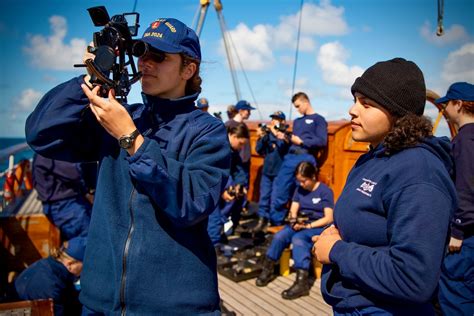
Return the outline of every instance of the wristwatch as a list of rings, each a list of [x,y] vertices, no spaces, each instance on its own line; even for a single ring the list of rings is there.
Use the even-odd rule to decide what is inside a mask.
[[[120,137],[118,141],[121,148],[127,149],[131,148],[135,140],[140,133],[138,129],[137,129],[128,135],[124,135]]]

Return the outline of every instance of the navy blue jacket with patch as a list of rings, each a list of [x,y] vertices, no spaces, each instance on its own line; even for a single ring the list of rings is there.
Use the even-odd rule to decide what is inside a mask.
[[[293,125],[293,134],[301,138],[303,142],[303,145],[298,145],[292,144],[289,150],[290,153],[300,153],[301,151],[308,152],[314,154],[320,149],[327,145],[327,133],[328,135],[327,126],[328,126],[326,120],[320,114],[314,113],[315,114],[306,115],[302,117],[295,119]]]
[[[324,266],[321,288],[325,301],[337,309],[358,309],[371,306],[383,307],[389,310],[395,308],[399,313],[407,315],[414,314],[428,305],[437,287],[441,265],[445,251],[450,217],[456,207],[456,193],[450,175],[453,165],[449,154],[450,146],[448,139],[431,137],[413,148],[406,149],[392,155],[386,155],[383,147],[379,146],[360,157],[348,176],[345,186],[336,204],[334,212],[334,220],[343,240],[336,242],[330,253],[330,259],[333,264]]]
[[[175,100],[169,100],[143,95],[144,104],[125,105],[137,127],[146,140],[132,157],[118,146],[118,142],[99,125],[87,106],[89,102],[79,85],[84,81],[82,76],[59,85],[44,96],[26,122],[26,138],[31,147],[44,156],[73,162],[88,161],[99,161],[99,173],[81,281],[81,302],[94,311],[117,314],[124,311],[128,314],[191,314],[220,315],[215,252],[207,233],[207,217],[215,208],[228,177],[230,164],[230,147],[224,125],[216,118],[195,108],[194,101],[198,94]]]

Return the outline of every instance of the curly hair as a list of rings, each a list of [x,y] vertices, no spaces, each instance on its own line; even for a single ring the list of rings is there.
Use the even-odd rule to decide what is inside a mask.
[[[385,149],[388,154],[392,154],[406,148],[413,147],[422,141],[422,139],[432,136],[432,123],[426,116],[418,116],[414,114],[406,114],[408,115],[396,118],[392,130],[387,135],[384,140]]]
[[[202,78],[200,76],[200,61],[189,56],[185,54],[181,53],[180,55],[182,60],[180,71],[183,71],[186,66],[192,63],[196,64],[196,70],[194,74],[191,78],[187,80],[185,88],[185,94],[187,95],[191,95],[196,93],[200,93],[202,89],[201,86],[202,82]]]

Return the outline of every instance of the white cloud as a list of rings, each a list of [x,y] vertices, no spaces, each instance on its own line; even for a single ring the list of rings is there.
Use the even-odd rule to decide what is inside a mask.
[[[358,66],[349,66],[345,64],[349,56],[349,52],[345,49],[343,45],[336,41],[324,44],[320,48],[317,57],[317,62],[322,71],[323,80],[328,83],[340,86],[349,87],[354,82],[355,78],[359,76],[363,73],[363,69]]]
[[[16,102],[16,106],[18,107],[18,110],[25,111],[30,111],[39,101],[43,95],[44,94],[40,92],[30,88],[22,91],[19,97]]]
[[[278,25],[259,24],[252,28],[241,22],[235,29],[228,31],[236,48],[245,70],[264,70],[270,68],[275,61],[273,50],[288,50],[295,51],[297,42],[296,40],[298,29],[300,13],[299,10],[297,13],[281,17]],[[314,36],[338,36],[347,34],[349,29],[344,18],[344,7],[334,7],[329,0],[322,0],[319,5],[310,3],[303,5],[303,11],[299,47],[299,51],[306,52],[311,52],[316,50],[317,46]],[[225,55],[222,40],[221,42],[220,54]]]
[[[51,35],[47,36],[39,35],[28,35],[28,46],[23,47],[24,52],[30,56],[31,64],[38,68],[58,70],[73,70],[73,64],[82,62],[82,57],[84,53],[87,43],[85,39],[74,38],[70,40],[69,44],[63,42],[67,33],[67,22],[65,18],[61,16],[51,16],[49,20],[51,31]]]
[[[309,78],[305,77],[300,77],[295,80],[295,86],[293,91],[292,88],[292,83],[288,81],[283,79],[279,79],[278,82],[279,90],[282,91],[284,96],[288,97],[288,99],[290,99],[294,93],[298,92],[299,91],[303,91],[309,94],[311,93],[307,92],[310,90],[309,86],[310,82]]]
[[[463,46],[457,50],[450,53],[447,58],[444,62],[443,66],[443,70],[441,75],[443,79],[449,82],[464,81],[470,82],[474,82],[474,41]]]
[[[295,57],[293,56],[283,55],[282,57],[281,55],[279,59],[281,63],[288,65],[294,65],[295,61]]]
[[[438,46],[441,46],[453,43],[457,43],[464,42],[469,40],[469,35],[466,31],[464,27],[458,24],[454,24],[450,27],[444,30],[444,34],[441,36],[436,36],[436,29],[432,27],[430,22],[426,21],[420,29],[420,35],[427,41]]]
[[[311,3],[307,3],[303,5],[303,11],[301,27],[301,34],[323,36],[334,35],[338,36],[347,34],[349,30],[346,22],[344,19],[344,8],[332,6],[330,0],[322,0],[319,6]],[[282,17],[280,25],[293,26],[296,31],[299,22],[300,12],[295,13],[297,14]]]
[[[236,50],[242,66],[246,70],[264,70],[270,68],[275,60],[271,48],[270,37],[268,32],[268,28],[263,25],[256,25],[253,29],[249,29],[247,25],[240,23],[235,29],[228,32],[234,45],[230,44],[231,51],[235,52],[233,48]],[[233,58],[234,64],[238,70],[241,68],[238,60],[234,55]],[[221,54],[225,55],[225,49],[222,40],[220,49]]]

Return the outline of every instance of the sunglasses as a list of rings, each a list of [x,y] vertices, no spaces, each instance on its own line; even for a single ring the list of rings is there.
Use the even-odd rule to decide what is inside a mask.
[[[148,50],[144,56],[142,57],[146,58],[150,58],[153,61],[157,63],[160,63],[164,61],[166,57],[166,55],[164,52],[156,50]]]

